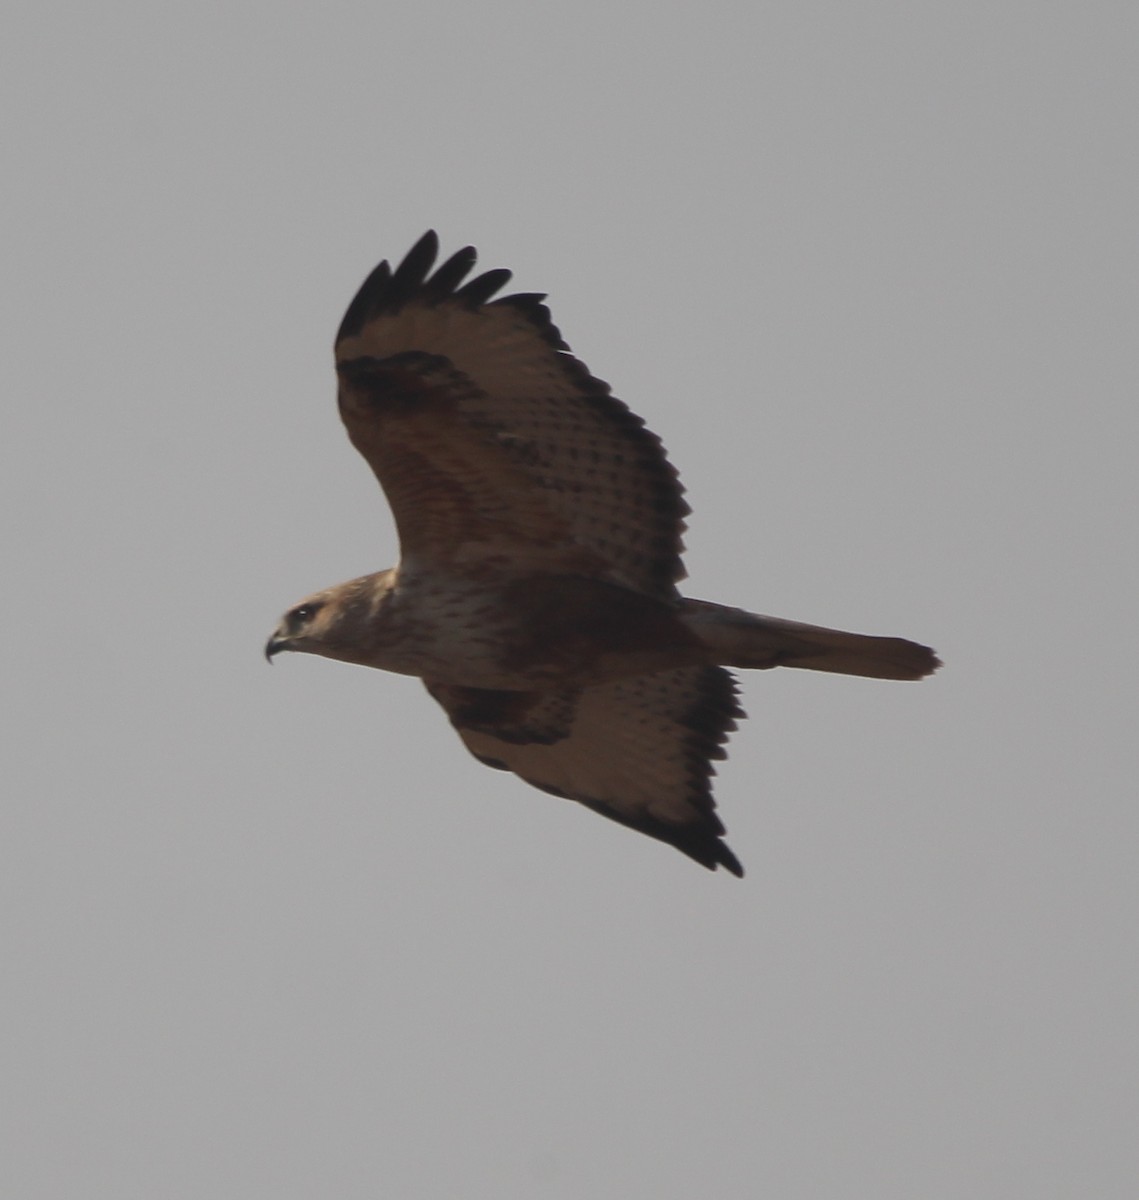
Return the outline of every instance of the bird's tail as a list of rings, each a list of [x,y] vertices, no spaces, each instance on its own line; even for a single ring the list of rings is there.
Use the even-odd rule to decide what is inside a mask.
[[[881,679],[914,680],[927,676],[942,664],[930,648],[904,639],[864,635],[798,623],[703,601],[684,600],[682,610],[683,623],[706,645],[719,665],[748,669],[761,669],[784,666]]]

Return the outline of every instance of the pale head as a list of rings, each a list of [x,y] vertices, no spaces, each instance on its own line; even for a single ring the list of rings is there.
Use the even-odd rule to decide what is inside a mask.
[[[364,576],[315,593],[299,602],[286,612],[265,646],[265,656],[270,663],[275,655],[284,651],[307,653],[349,662],[366,662],[367,634],[385,597],[394,585],[396,571],[390,570]]]

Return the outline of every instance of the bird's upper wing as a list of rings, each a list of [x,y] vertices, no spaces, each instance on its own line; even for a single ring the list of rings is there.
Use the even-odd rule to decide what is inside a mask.
[[[686,506],[677,476],[656,436],[569,352],[539,295],[519,294],[492,299],[511,273],[493,270],[462,283],[476,262],[472,247],[459,251],[432,274],[438,243],[434,233],[426,234],[394,272],[385,261],[367,279],[346,312],[336,341],[341,413],[351,439],[372,467],[392,505],[404,558],[431,565],[507,561],[513,566],[587,574],[655,595],[673,595],[683,570],[680,559]]]
[[[744,714],[737,701],[733,677],[720,667],[694,667],[666,671],[574,691],[547,693],[519,693],[447,686],[425,681],[432,696],[443,706],[468,749],[484,764],[513,772],[529,783],[555,795],[579,801],[600,814],[670,844],[712,870],[718,865],[742,876],[742,866],[722,839],[725,829],[717,815],[711,792],[712,760],[725,758],[723,744]]]

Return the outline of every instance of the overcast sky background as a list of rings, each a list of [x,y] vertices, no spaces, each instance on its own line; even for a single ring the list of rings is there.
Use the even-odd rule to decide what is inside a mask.
[[[1124,3],[426,3],[9,5],[3,28],[2,514],[4,594],[0,1194],[24,1200],[494,1197],[498,1200],[1131,1197],[1137,1193],[1136,719],[1138,15]],[[690,593],[776,615],[930,642],[948,665],[920,686],[775,671],[744,679],[747,721],[720,773],[717,798],[748,877],[741,882],[474,763],[417,681],[296,656],[268,669],[260,650],[283,609],[311,590],[392,563],[397,547],[385,504],[335,416],[330,340],[353,290],[380,257],[399,258],[428,226],[543,292],[575,352],[661,434],[690,491]]]

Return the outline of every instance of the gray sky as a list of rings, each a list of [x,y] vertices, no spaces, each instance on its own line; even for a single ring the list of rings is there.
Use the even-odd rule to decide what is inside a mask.
[[[5,158],[2,534],[7,603],[0,875],[2,1194],[24,1200],[493,1197],[503,1199],[1132,1197],[1136,1192],[1136,433],[1136,13],[1123,4],[414,4],[11,5],[0,82]],[[313,589],[392,563],[397,549],[386,506],[335,417],[330,339],[353,290],[380,257],[400,257],[427,226],[544,292],[573,349],[662,435],[690,490],[689,593],[792,618],[931,642],[948,664],[931,682],[909,686],[778,671],[744,679],[748,720],[721,771],[717,797],[747,879],[739,882],[474,763],[417,682],[298,656],[269,671],[260,651],[282,608]]]

